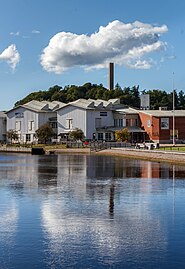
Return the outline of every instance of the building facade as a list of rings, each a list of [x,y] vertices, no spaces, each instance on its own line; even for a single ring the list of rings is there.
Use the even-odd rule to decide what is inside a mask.
[[[163,110],[158,109],[160,110],[151,110],[139,111],[139,115],[141,120],[141,125],[143,129],[144,129],[146,133],[145,140],[151,140],[155,142],[162,143],[172,143],[173,141],[173,132],[175,136],[174,138],[177,144],[185,141],[185,110],[175,110],[175,112],[171,111]]]
[[[30,102],[25,104],[14,108],[9,111],[6,113],[7,117],[7,131],[12,130],[16,131],[18,135],[18,142],[23,143],[36,143],[37,139],[35,135],[35,131],[45,123],[49,123],[53,129],[57,136],[57,114],[55,110],[64,104],[57,102],[48,102],[44,101],[42,102],[36,101],[32,101]]]

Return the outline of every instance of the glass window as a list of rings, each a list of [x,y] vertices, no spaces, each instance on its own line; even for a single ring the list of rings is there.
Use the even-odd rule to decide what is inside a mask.
[[[34,121],[29,121],[28,124],[28,129],[29,131],[33,131],[34,129]]]
[[[111,139],[111,133],[105,133],[105,139],[106,141],[110,141]]]
[[[118,119],[114,119],[114,127],[117,127],[118,125]]]
[[[107,112],[105,111],[101,111],[100,114],[100,116],[107,116]]]
[[[151,127],[151,122],[149,118],[147,121],[147,127]]]
[[[57,122],[50,122],[50,126],[54,129],[58,128],[57,127]]]
[[[123,119],[119,119],[119,127],[122,127],[123,125]]]
[[[66,129],[72,129],[72,119],[66,119]]]
[[[30,142],[31,140],[31,135],[30,134],[26,134],[26,142]]]
[[[15,125],[15,129],[16,131],[20,131],[21,129],[21,121],[16,121]]]
[[[103,140],[103,133],[98,133],[98,140]]]

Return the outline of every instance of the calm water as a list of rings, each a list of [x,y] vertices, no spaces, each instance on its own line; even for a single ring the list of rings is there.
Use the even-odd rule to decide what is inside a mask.
[[[134,160],[129,160],[113,157],[77,155],[39,156],[8,154],[0,154],[0,269],[69,268],[148,268],[152,269],[159,268],[185,268],[185,168],[173,165]]]

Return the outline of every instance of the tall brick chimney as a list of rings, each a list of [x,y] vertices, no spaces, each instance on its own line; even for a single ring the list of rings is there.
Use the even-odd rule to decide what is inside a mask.
[[[109,79],[109,90],[113,90],[114,88],[114,63],[109,63],[109,77],[108,75]]]

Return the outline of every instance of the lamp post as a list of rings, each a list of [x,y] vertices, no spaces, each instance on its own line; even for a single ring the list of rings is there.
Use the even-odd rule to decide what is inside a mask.
[[[175,146],[175,97],[174,82],[174,71],[173,73],[173,146]]]

